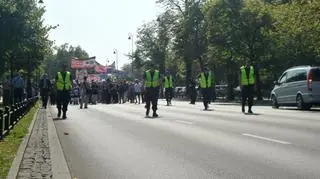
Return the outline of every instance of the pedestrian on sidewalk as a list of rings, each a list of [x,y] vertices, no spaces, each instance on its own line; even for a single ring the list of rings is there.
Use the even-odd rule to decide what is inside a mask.
[[[159,96],[160,82],[160,73],[159,71],[155,69],[155,65],[153,64],[151,64],[151,68],[145,72],[144,76],[143,77],[145,81],[146,93],[146,97],[145,95],[146,101],[146,107],[145,105],[146,111],[146,117],[149,117],[150,107],[150,106],[152,102],[153,117],[158,117],[157,110],[158,109],[157,106]]]
[[[11,83],[13,87],[13,89],[14,103],[16,103],[21,102],[25,97],[24,92],[25,86],[25,82],[23,76],[23,70],[18,70],[20,71],[15,73],[15,77],[13,78]]]
[[[256,79],[255,70],[253,66],[252,64],[251,66],[249,59],[248,61],[247,59],[246,64],[247,65],[241,66],[240,71],[240,80],[239,78],[241,91],[242,99],[242,112],[245,113],[245,106],[247,100],[248,102],[248,113],[250,114],[254,113],[252,111],[254,92],[254,88]]]
[[[40,81],[39,88],[40,86],[40,94],[42,101],[42,107],[46,109],[47,107],[47,106],[49,95],[51,84],[50,80],[49,79],[47,74],[44,74],[41,80]]]
[[[67,70],[67,66],[65,63],[62,67],[62,72],[58,72],[56,78],[57,97],[57,102],[58,116],[60,119],[61,115],[61,109],[63,113],[63,115],[62,119],[66,119],[67,118],[66,114],[68,109],[68,105],[70,100],[70,92],[72,89],[72,77],[70,72],[68,71]]]

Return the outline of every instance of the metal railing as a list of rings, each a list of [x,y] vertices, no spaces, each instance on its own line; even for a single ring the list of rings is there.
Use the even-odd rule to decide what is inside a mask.
[[[38,99],[38,97],[36,96],[31,98],[30,98],[21,102],[13,104],[14,105],[4,107],[4,111],[3,109],[0,109],[0,140],[3,140],[4,137],[9,134],[10,130],[12,130],[14,127],[30,109],[34,106]]]

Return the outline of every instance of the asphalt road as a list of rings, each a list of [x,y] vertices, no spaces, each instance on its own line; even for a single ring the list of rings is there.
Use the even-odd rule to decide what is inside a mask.
[[[128,104],[102,105],[91,106],[86,110],[81,110],[75,106],[70,107],[67,120],[56,120],[55,124],[72,176],[78,179],[115,179],[119,178],[138,179],[165,179],[169,178],[176,179],[225,178],[286,178],[290,179],[299,178],[320,178],[320,111],[299,111],[291,109],[274,110],[269,107],[258,107],[252,108],[256,115],[247,115],[240,113],[240,106],[230,105],[211,105],[212,111],[202,111],[202,104],[190,105],[185,102],[174,102],[174,106],[165,106],[162,100],[158,112],[160,117],[155,119],[144,118],[145,111],[142,105]]]

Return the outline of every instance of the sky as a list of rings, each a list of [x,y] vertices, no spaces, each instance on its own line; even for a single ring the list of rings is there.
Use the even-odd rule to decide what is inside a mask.
[[[125,54],[131,53],[132,45],[132,41],[128,40],[129,33],[133,34],[135,42],[137,29],[145,22],[148,22],[156,18],[157,14],[161,12],[160,6],[156,4],[156,0],[43,0],[46,11],[44,18],[47,25],[55,25],[59,24],[58,28],[50,32],[50,39],[55,41],[55,45],[60,45],[66,43],[75,46],[79,45],[88,52],[90,56],[96,56],[96,60],[100,63],[104,65],[109,61],[109,64],[116,60],[116,55],[112,52],[117,48],[118,56],[119,68],[131,61]]]

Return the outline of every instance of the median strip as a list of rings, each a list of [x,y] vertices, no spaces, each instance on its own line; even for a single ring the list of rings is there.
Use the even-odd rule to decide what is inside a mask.
[[[245,136],[259,139],[268,141],[282,144],[287,145],[292,144],[288,142],[275,139],[264,137],[251,134],[244,133],[241,135]]]

